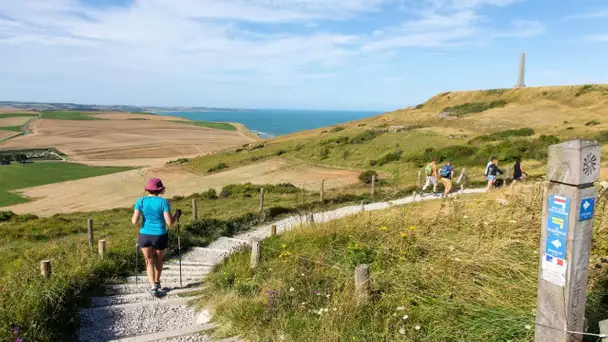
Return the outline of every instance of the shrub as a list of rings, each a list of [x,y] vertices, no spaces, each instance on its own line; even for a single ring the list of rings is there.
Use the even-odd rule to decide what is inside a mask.
[[[220,197],[240,196],[245,197],[251,197],[255,194],[259,193],[261,186],[250,183],[246,183],[242,184],[230,184],[223,187],[220,193]]]
[[[256,145],[255,145],[249,149],[251,151],[264,148],[265,146],[265,144],[258,144]]]
[[[519,129],[514,129],[502,131],[487,135],[480,136],[470,140],[469,143],[482,142],[495,141],[510,137],[518,137],[531,136],[535,134],[534,130],[530,128],[521,128]]]
[[[490,89],[485,91],[486,95],[497,95],[499,96],[505,93],[507,89]]]
[[[181,196],[177,195],[179,196],[175,196],[171,199],[174,201],[179,201],[184,199],[184,196]]]
[[[11,219],[17,215],[11,211],[1,211],[0,214],[0,222],[7,221]]]
[[[330,151],[329,148],[325,147],[324,148],[323,147],[319,153],[320,159],[326,159],[329,155]]]
[[[372,170],[369,170],[362,172],[359,177],[359,180],[363,183],[367,184],[371,184],[373,175],[374,176],[376,176],[376,180],[378,174],[376,171]]]
[[[275,185],[271,184],[267,184],[263,186],[267,192],[277,193],[282,194],[296,193],[300,191],[296,186],[290,183],[280,183]]]
[[[374,130],[367,130],[350,139],[350,143],[353,144],[362,144],[371,141],[386,131]]]
[[[422,109],[424,106],[424,104],[419,104],[415,106],[415,109]]]
[[[206,172],[211,173],[216,172],[227,168],[230,167],[226,164],[224,163],[220,163],[215,166],[207,170],[209,171]]]
[[[282,149],[281,149],[275,153],[277,154],[275,155],[280,156],[284,154],[288,152],[287,151]]]
[[[368,163],[369,165],[370,166],[376,166],[378,164],[377,160],[373,159],[371,161],[370,159]]]
[[[343,144],[347,144],[349,141],[349,137],[345,136],[339,136],[341,137],[337,137],[325,139],[320,142],[320,145],[327,145],[335,143],[335,144],[339,145]]]
[[[268,207],[264,212],[265,212],[265,217],[268,219],[275,218],[281,215],[289,214],[294,212],[297,211],[293,208],[290,208],[279,206]]]
[[[507,101],[502,99],[489,102],[478,102],[466,103],[452,107],[448,107],[444,108],[443,112],[447,112],[450,115],[459,117],[468,114],[482,112],[494,108],[500,108],[504,107],[507,103]]]
[[[201,193],[200,196],[202,199],[213,200],[217,199],[218,198],[217,191],[214,189],[209,189],[206,191]]]
[[[586,123],[585,122],[585,126],[593,126],[602,124],[599,122],[601,121],[595,120],[591,120],[593,121],[590,121]]]
[[[185,158],[179,158],[179,159],[167,162],[167,164],[172,164],[176,163],[181,164],[189,162],[189,159]]]
[[[344,129],[346,128],[339,126],[337,126],[333,128],[329,131],[335,133],[345,130]]]
[[[566,130],[572,130],[575,128],[573,127],[567,127]]]
[[[602,132],[601,132],[597,135],[593,139],[600,143],[608,143],[608,131],[604,131]]]
[[[399,150],[392,152],[386,154],[379,159],[378,159],[377,163],[381,166],[400,159],[403,153],[403,151],[399,149]]]

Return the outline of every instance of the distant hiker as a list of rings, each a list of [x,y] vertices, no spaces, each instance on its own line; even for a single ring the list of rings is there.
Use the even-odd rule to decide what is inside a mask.
[[[168,243],[168,239],[167,226],[172,225],[181,214],[181,210],[176,210],[175,215],[171,216],[171,212],[170,205],[167,199],[159,196],[165,193],[165,188],[161,180],[157,178],[152,178],[147,183],[144,189],[149,194],[137,199],[135,204],[132,219],[132,224],[137,225],[140,219],[143,221],[139,232],[138,243],[146,262],[146,271],[152,287],[149,291],[155,295],[160,289],[160,278],[163,267],[163,259]]]
[[[487,189],[485,190],[489,191],[491,190],[495,183],[498,175],[500,175],[504,174],[504,172],[498,168],[497,163],[498,165],[498,160],[496,156],[492,156],[490,162],[487,164],[485,172],[485,176],[487,177],[488,182]]]
[[[435,193],[437,192],[438,178],[438,171],[437,162],[438,162],[436,158],[434,158],[431,163],[430,163],[425,167],[426,181],[425,185],[423,186],[422,191],[426,191],[427,188],[432,184],[433,184],[433,192]]]
[[[446,164],[441,168],[439,172],[441,177],[442,182],[445,188],[444,195],[448,195],[451,192],[452,188],[452,181],[451,181],[454,176],[454,168],[453,168],[451,160],[448,160]]]
[[[513,170],[513,181],[511,185],[512,186],[514,186],[516,182],[517,183],[522,183],[522,178],[524,174],[527,178],[529,176],[521,166],[521,160],[519,157],[515,157],[515,162]]]

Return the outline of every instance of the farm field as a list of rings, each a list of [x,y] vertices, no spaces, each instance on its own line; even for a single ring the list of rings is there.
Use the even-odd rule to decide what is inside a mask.
[[[30,164],[13,164],[0,166],[0,207],[27,202],[27,198],[21,196],[17,194],[10,192],[12,190],[47,184],[62,182],[71,180],[97,176],[124,171],[129,169],[122,167],[92,167],[84,165],[60,162],[42,162]],[[64,189],[60,192],[69,192]]]

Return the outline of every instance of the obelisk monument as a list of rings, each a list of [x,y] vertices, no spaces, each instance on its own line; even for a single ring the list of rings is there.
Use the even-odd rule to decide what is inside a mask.
[[[516,88],[524,88],[525,86],[525,51],[521,53],[520,61],[518,77],[518,81],[515,87]]]

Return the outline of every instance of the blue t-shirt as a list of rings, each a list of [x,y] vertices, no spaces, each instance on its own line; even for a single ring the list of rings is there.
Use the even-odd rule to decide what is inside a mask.
[[[170,213],[170,205],[168,200],[161,197],[150,196],[148,197],[143,197],[138,199],[133,209],[139,210],[142,214],[142,226],[140,230],[140,234],[153,235],[162,235],[167,234],[166,223],[164,217],[164,212]]]
[[[444,169],[446,173],[446,176],[441,175],[443,176],[442,177],[447,179],[451,179],[452,175],[452,173],[454,170],[454,168],[450,165],[446,165],[448,164],[444,165],[442,169]]]

